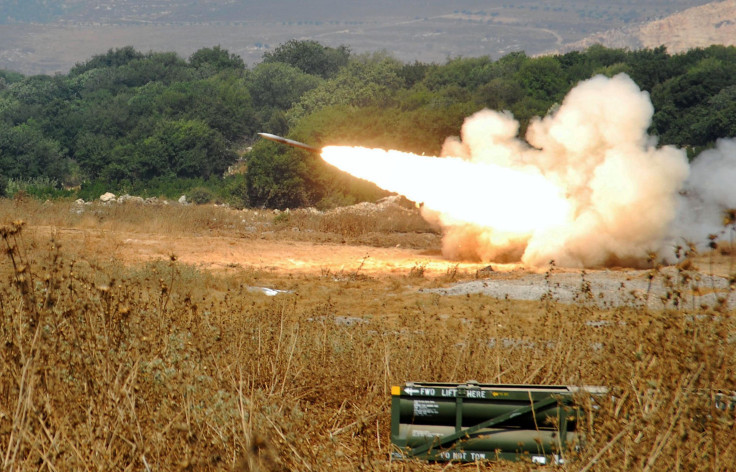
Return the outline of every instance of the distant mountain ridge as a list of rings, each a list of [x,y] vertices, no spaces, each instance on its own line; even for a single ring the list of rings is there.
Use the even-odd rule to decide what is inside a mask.
[[[733,45],[736,41],[736,1],[672,0],[520,0],[511,3],[500,0],[458,0],[449,4],[443,0],[379,0],[368,3],[331,0],[197,0],[62,0],[56,3],[45,0],[9,0],[0,4],[0,68],[31,74],[65,73],[76,64],[113,49],[131,46],[142,52],[161,51],[174,52],[185,58],[200,48],[218,45],[239,56],[250,66],[261,61],[264,53],[291,39],[314,40],[331,47],[346,45],[355,53],[386,52],[401,61],[442,63],[450,58],[488,56],[497,59],[511,52],[521,51],[533,56],[580,50],[597,43],[610,47],[632,49],[665,45],[671,53],[712,44]]]
[[[601,44],[607,47],[632,49],[666,47],[669,53],[679,53],[690,49],[709,46],[715,44],[730,46],[736,45],[736,0],[726,0],[695,7],[640,25],[606,31],[567,45],[557,52],[561,52],[584,49],[594,44]]]

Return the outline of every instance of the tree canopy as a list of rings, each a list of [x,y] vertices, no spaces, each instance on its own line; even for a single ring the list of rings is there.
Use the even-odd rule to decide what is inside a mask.
[[[309,205],[331,205],[375,198],[383,194],[376,188],[333,170],[314,155],[256,139],[259,131],[289,136],[318,146],[329,144],[357,144],[431,154],[438,153],[445,137],[458,134],[464,118],[483,108],[511,111],[520,122],[522,138],[529,120],[554,108],[577,83],[598,74],[612,76],[624,71],[651,96],[655,111],[650,131],[661,143],[686,147],[691,154],[714,145],[718,138],[736,136],[736,47],[714,46],[671,55],[663,48],[632,51],[593,46],[586,50],[545,57],[530,57],[519,51],[494,60],[488,57],[450,59],[443,64],[403,63],[384,53],[355,55],[345,46],[334,48],[312,41],[292,40],[263,55],[263,61],[248,68],[239,57],[218,46],[199,49],[186,60],[171,52],[140,52],[129,46],[107,51],[73,67],[67,74],[25,76],[8,70],[0,72],[0,197],[9,179],[47,178],[60,186],[82,183],[82,187],[166,192],[209,184],[226,200],[234,197],[238,204],[280,208]],[[240,159],[244,174],[227,176],[225,171]]]

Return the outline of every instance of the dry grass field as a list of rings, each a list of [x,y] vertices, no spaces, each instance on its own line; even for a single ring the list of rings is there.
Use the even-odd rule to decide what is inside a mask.
[[[714,394],[736,390],[736,317],[723,303],[694,307],[686,303],[699,272],[690,262],[678,265],[674,277],[652,268],[651,278],[671,277],[669,299],[684,301],[665,311],[634,304],[599,308],[581,272],[579,295],[573,304],[558,304],[552,296],[526,302],[474,294],[451,296],[423,290],[492,276],[479,264],[446,262],[439,255],[439,235],[410,211],[387,207],[377,212],[284,213],[191,206],[111,206],[0,200],[0,442],[0,470],[235,470],[239,471],[398,470],[601,470],[732,470],[736,461],[735,409],[716,408]],[[584,422],[585,443],[579,451],[567,451],[565,464],[542,467],[523,462],[461,465],[390,461],[390,387],[409,381],[463,382],[472,379],[486,383],[527,383],[607,386],[610,392]],[[733,256],[717,256],[721,268],[733,267]],[[723,301],[736,287],[732,276],[730,288],[717,291]],[[707,271],[709,256],[693,259]],[[283,291],[268,297],[263,287]]]

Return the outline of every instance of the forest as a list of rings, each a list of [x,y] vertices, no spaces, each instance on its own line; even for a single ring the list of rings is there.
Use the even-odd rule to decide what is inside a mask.
[[[332,48],[313,41],[292,40],[263,55],[261,62],[248,68],[240,57],[218,46],[200,49],[187,58],[165,52],[141,52],[129,47],[111,50],[74,66],[67,74],[25,76],[11,71],[0,71],[0,197],[95,199],[106,191],[171,198],[186,194],[197,203],[220,202],[236,207],[292,208],[310,206],[326,208],[379,198],[384,193],[373,185],[339,173],[312,154],[258,139],[257,132],[275,133],[314,145],[358,145],[437,155],[445,138],[458,134],[464,119],[480,109],[509,110],[520,123],[520,138],[531,118],[548,114],[577,83],[598,74],[610,76],[625,72],[650,95],[655,111],[649,132],[662,144],[685,148],[690,158],[713,146],[718,138],[736,136],[736,47],[713,46],[672,55],[662,48],[631,51],[594,46],[586,50],[552,56],[532,57],[518,51],[494,60],[489,57],[452,57],[444,63],[404,63],[383,52],[356,55],[346,46]]]

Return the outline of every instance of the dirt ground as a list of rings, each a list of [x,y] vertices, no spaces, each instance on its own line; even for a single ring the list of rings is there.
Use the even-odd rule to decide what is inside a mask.
[[[421,267],[426,275],[439,275],[451,270],[474,272],[489,265],[477,263],[449,261],[434,251],[396,247],[388,248],[274,239],[246,239],[238,237],[149,233],[71,228],[55,228],[43,226],[29,228],[40,240],[51,237],[52,232],[64,246],[71,246],[81,252],[92,253],[129,264],[163,259],[168,260],[172,254],[182,263],[203,269],[216,271],[249,268],[285,274],[351,273],[356,271],[368,275],[406,275],[414,268]]]
[[[457,281],[427,290],[446,296],[480,293],[501,299],[538,300],[545,295],[564,303],[593,303],[602,307],[636,304],[657,308],[669,307],[673,285],[679,285],[679,271],[674,267],[664,267],[653,281],[649,279],[650,271],[621,268],[585,271],[556,268],[549,274],[525,268],[518,264],[486,264],[445,260],[437,251],[396,247],[389,248],[268,238],[264,236],[246,238],[217,235],[190,235],[179,233],[169,234],[40,226],[29,228],[39,241],[47,240],[53,234],[64,246],[71,247],[77,254],[91,254],[129,264],[159,260],[168,260],[174,255],[180,263],[215,272],[226,272],[248,269],[268,272],[276,276],[293,274],[314,275],[334,275],[405,276],[419,273],[424,277],[437,277],[451,273],[457,274]],[[734,270],[734,260],[724,255],[699,258],[688,270],[692,276],[687,293],[682,294],[687,303],[695,306],[716,304],[720,295],[730,297],[726,306],[736,306],[736,293],[729,289],[729,276]],[[589,289],[587,299],[580,299],[585,292]]]

